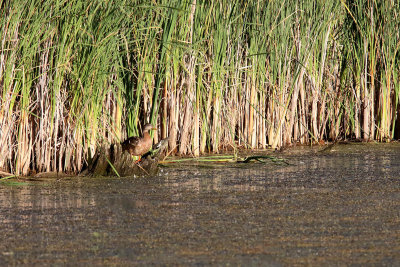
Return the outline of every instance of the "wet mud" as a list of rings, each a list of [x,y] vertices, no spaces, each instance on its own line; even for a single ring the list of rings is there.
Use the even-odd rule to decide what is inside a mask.
[[[98,265],[117,266],[146,265],[201,265],[294,266],[313,265],[400,266],[400,144],[349,144],[335,146],[324,151],[321,147],[307,148],[295,148],[272,155],[287,159],[290,165],[255,162],[244,164],[206,164],[202,163],[169,164],[161,169],[157,175],[144,178],[127,177],[123,178],[110,177],[104,178],[72,177],[58,179],[44,178],[32,180],[8,180],[0,183],[0,265],[52,266],[57,265],[86,266]]]

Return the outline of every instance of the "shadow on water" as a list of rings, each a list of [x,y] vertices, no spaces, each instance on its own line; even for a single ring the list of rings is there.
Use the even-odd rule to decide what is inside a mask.
[[[272,266],[299,265],[400,265],[400,144],[364,145],[336,145],[330,151],[323,151],[319,148],[297,148],[278,155],[287,159],[292,164],[285,166],[266,163],[230,164],[207,166],[199,164],[176,164],[162,169],[158,176],[146,178],[83,178],[45,179],[37,181],[13,181],[20,184],[11,184],[0,183],[0,226],[2,230],[0,246],[0,265],[54,265],[67,263],[73,265],[130,265],[135,264],[222,265],[268,265]]]

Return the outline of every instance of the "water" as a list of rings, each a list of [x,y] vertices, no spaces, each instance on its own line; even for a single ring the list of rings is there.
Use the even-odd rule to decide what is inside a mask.
[[[24,265],[35,266],[56,265],[87,266],[96,265],[119,266],[144,265],[230,265],[263,266],[324,265],[386,266],[400,265],[400,144],[365,145],[351,144],[335,146],[330,150],[318,152],[321,148],[299,148],[273,155],[286,158],[292,165],[277,165],[270,163],[228,164],[176,164],[162,169],[159,176],[146,178],[74,178],[29,180],[17,180],[0,183],[0,265]]]

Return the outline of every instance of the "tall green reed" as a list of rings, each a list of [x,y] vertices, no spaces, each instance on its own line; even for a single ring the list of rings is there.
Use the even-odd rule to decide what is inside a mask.
[[[88,158],[98,151],[99,146],[120,142],[126,137],[139,134],[144,123],[151,122],[160,128],[160,132],[155,134],[155,140],[169,136],[169,149],[176,149],[180,153],[198,155],[205,152],[217,152],[224,149],[279,147],[296,143],[310,143],[343,138],[390,140],[398,136],[399,64],[399,5],[391,1],[305,1],[299,2],[255,1],[239,2],[191,0],[158,2],[113,0],[88,2],[82,1],[33,1],[27,4],[23,1],[1,1],[0,101],[0,169],[19,175],[37,171],[78,172],[84,168]]]

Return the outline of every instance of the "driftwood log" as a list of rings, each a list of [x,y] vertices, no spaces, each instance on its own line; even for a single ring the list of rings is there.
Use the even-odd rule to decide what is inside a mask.
[[[154,145],[151,151],[142,156],[141,162],[136,162],[128,152],[123,150],[121,144],[114,144],[110,146],[102,145],[93,158],[89,161],[87,170],[83,174],[87,174],[97,176],[113,176],[117,175],[122,177],[127,176],[136,176],[153,175],[158,172],[158,163],[159,159],[164,157],[168,144],[168,139],[164,139]]]

